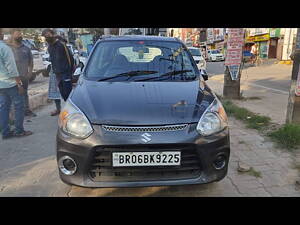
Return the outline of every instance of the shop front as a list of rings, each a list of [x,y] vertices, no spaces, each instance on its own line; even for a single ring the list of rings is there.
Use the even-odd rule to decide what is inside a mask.
[[[264,35],[250,36],[246,37],[245,42],[244,51],[246,52],[250,52],[251,50],[252,45],[253,45],[256,43],[258,47],[259,57],[263,59],[264,59],[268,58],[269,48],[270,35],[268,34],[262,34]]]
[[[259,54],[260,58],[264,59],[268,58],[268,41],[260,41],[259,44]]]
[[[270,28],[270,33],[269,50],[268,52],[269,58],[277,58],[277,54],[278,44],[280,36],[280,28]]]

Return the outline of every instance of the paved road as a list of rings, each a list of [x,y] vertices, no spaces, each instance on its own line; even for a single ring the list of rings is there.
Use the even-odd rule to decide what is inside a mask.
[[[292,68],[292,66],[288,65],[282,65],[278,64],[276,65],[264,65],[257,67],[253,67],[245,68],[242,73],[242,79],[246,81],[254,86],[264,88],[271,90],[279,90],[287,94],[290,89],[290,83]],[[218,75],[223,76],[224,74],[224,62],[207,62],[207,71],[210,75],[214,76]]]
[[[18,139],[0,140],[0,197],[3,196],[129,196],[197,196],[300,196],[300,192],[295,190],[294,185],[297,174],[297,170],[291,169],[291,163],[292,157],[287,153],[280,152],[276,153],[272,151],[272,144],[266,141],[256,133],[256,131],[246,129],[244,125],[234,119],[230,118],[231,136],[231,155],[228,176],[220,182],[203,185],[172,186],[160,187],[132,188],[88,188],[72,187],[65,184],[59,179],[55,155],[55,137],[57,126],[57,117],[50,117],[49,112],[54,109],[54,105],[49,105],[36,112],[38,116],[25,123],[25,128],[34,131],[34,135]],[[257,178],[247,174],[241,174],[237,172],[237,161],[243,160],[257,170],[261,172],[263,178]]]

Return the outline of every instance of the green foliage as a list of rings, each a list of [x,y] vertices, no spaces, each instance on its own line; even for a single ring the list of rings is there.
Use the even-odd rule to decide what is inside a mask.
[[[229,100],[223,100],[223,105],[226,112],[229,116],[233,116],[238,119],[243,121],[246,122],[248,128],[251,128],[259,130],[269,125],[271,120],[269,117],[263,116],[258,115],[244,108],[240,107],[239,107],[234,104]]]
[[[285,125],[279,129],[270,133],[269,136],[282,147],[284,147],[290,150],[294,149],[300,146],[300,125],[294,124],[287,124]]]

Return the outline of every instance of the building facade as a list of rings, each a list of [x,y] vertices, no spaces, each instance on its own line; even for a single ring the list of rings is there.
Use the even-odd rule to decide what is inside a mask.
[[[294,49],[296,38],[297,28],[247,28],[246,30],[245,47],[245,51],[250,51],[252,45],[255,43],[258,45],[259,53],[260,58],[265,59],[275,59],[282,60],[287,61],[285,60],[290,60],[290,55]]]

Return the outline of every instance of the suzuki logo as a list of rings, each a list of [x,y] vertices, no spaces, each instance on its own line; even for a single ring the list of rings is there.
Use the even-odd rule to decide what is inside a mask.
[[[148,138],[152,136],[151,135],[147,133],[143,133],[145,134],[140,135],[144,138],[140,139],[146,143],[152,140],[150,139],[152,138]]]

